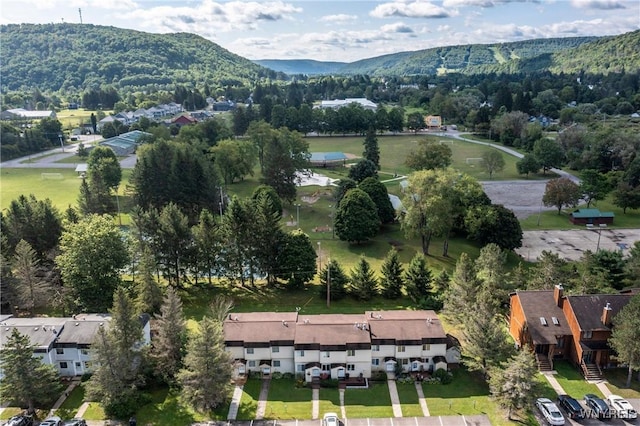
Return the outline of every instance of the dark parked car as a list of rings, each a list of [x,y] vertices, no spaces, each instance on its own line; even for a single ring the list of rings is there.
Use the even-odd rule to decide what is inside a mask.
[[[33,426],[33,417],[31,416],[20,415],[18,416],[14,416],[9,419],[5,425],[6,426]]]
[[[586,394],[584,397],[587,407],[590,412],[591,416],[595,416],[601,419],[610,417],[609,407],[605,401],[597,396],[593,394]]]
[[[567,414],[569,418],[574,419],[583,419],[585,414],[584,409],[578,401],[572,397],[568,395],[558,395],[558,404]]]

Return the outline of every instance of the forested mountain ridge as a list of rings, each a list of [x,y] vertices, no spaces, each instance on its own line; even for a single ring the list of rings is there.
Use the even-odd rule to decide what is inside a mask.
[[[505,43],[488,44],[482,45],[477,44],[440,47],[411,52],[403,52],[357,61],[349,64],[339,71],[346,74],[363,74],[375,76],[390,75],[430,75],[457,72],[468,74],[479,74],[491,72],[513,72],[544,71],[552,64],[551,57],[555,52],[570,51],[584,44],[597,40],[594,36],[567,38],[539,39]]]
[[[276,71],[285,73],[290,75],[297,74],[315,75],[320,74],[330,74],[339,73],[340,71],[347,63],[343,62],[329,62],[312,60],[308,59],[296,60],[268,59],[263,59],[261,60],[254,60],[253,62]]]
[[[111,84],[120,89],[126,87],[162,87],[166,85],[217,82],[223,85],[252,81],[265,76],[277,78],[277,74],[227,50],[197,35],[185,33],[165,34],[154,34],[113,27],[66,23],[62,24],[29,24],[1,26],[3,68],[2,73],[2,91],[38,88],[42,90],[62,91],[94,88],[104,84]]]

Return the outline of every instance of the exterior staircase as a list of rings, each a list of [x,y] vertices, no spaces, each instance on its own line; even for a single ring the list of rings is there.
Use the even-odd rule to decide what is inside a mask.
[[[596,364],[591,364],[582,363],[582,368],[584,377],[588,381],[595,381],[602,380],[602,374],[599,368]]]
[[[536,354],[536,360],[538,368],[539,371],[543,372],[548,371],[552,371],[553,367],[551,362],[547,356],[540,354]]]

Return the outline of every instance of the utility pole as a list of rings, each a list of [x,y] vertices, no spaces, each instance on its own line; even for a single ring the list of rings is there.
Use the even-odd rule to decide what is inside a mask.
[[[82,15],[81,8],[78,8],[79,16],[80,20],[80,24],[83,24]]]
[[[331,285],[330,266],[330,258],[328,259],[327,268],[327,301],[326,299],[327,304],[327,308],[331,307],[330,306],[330,293]]]

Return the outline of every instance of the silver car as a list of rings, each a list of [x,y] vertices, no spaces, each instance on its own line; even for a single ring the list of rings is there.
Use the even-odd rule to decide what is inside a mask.
[[[537,407],[542,414],[549,425],[556,426],[563,426],[565,423],[565,419],[559,409],[554,402],[547,398],[538,398],[535,403]]]

